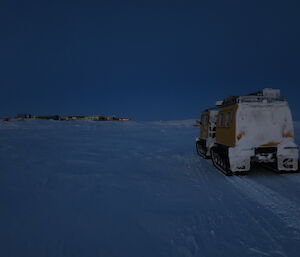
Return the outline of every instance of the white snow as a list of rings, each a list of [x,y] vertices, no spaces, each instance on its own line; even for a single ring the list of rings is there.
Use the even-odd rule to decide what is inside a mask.
[[[0,256],[76,257],[103,256],[147,256],[151,257],[184,256],[241,256],[245,257],[274,256],[298,257],[300,250],[300,174],[277,174],[261,169],[254,170],[246,176],[236,177],[227,177],[214,168],[210,160],[202,160],[195,152],[195,138],[198,134],[198,127],[193,127],[194,120],[163,122],[122,122],[48,121],[29,120],[22,122],[0,122],[0,235],[1,241]],[[296,139],[299,144],[300,130],[299,126],[295,126]]]
[[[257,105],[252,103],[250,104],[241,104],[237,112],[237,135],[241,135],[241,139],[237,141],[237,146],[242,146],[246,148],[257,147],[261,145],[272,143],[288,143],[293,144],[293,139],[285,135],[294,135],[293,124],[290,110],[286,102],[281,102],[283,103],[259,104]]]

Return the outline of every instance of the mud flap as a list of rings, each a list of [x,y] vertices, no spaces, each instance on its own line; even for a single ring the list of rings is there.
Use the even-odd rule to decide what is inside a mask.
[[[251,148],[250,150],[246,149],[229,148],[229,154],[230,168],[233,173],[236,172],[240,172],[249,171],[251,167],[250,166],[250,162],[252,154],[253,156],[253,151]]]
[[[277,169],[280,171],[287,171],[285,172],[292,171],[298,171],[298,153],[299,155],[298,147],[293,144],[289,145],[280,146],[278,147],[277,156]]]
[[[277,166],[279,171],[297,171],[298,169],[298,159],[292,157],[279,155],[278,157],[277,155]]]

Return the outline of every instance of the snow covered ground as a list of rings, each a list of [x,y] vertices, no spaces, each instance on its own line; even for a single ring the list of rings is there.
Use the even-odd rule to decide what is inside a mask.
[[[112,257],[125,257],[210,256],[250,257],[254,256],[295,257],[300,254],[300,174],[287,174],[283,175],[264,170],[256,170],[247,176],[227,177],[214,168],[210,161],[204,160],[195,154],[195,138],[198,134],[198,128],[190,126],[195,121],[151,122],[90,122],[78,121],[70,122],[29,120],[22,122],[0,122],[0,256],[10,257],[47,257],[87,257],[91,256]],[[297,122],[296,134],[300,140],[300,126]]]

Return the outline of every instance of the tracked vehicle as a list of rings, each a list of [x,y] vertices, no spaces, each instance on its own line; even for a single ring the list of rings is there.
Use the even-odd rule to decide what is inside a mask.
[[[291,112],[287,102],[284,98],[280,96],[280,90],[266,88],[261,91],[251,94],[243,96],[232,96],[216,103],[216,107],[202,111],[199,122],[200,126],[200,135],[196,139],[196,148],[199,155],[205,158],[211,158],[215,166],[227,175],[237,174],[247,172],[256,164],[261,164],[278,171],[285,172],[298,171],[298,146],[295,144],[293,122]]]

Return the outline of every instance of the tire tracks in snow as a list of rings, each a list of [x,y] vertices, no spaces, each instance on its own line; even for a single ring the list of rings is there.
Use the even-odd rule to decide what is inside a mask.
[[[215,174],[214,167],[210,166],[210,163],[207,162],[207,160],[203,159],[199,156],[195,153],[184,156],[183,162],[184,160],[185,172],[186,176],[189,177],[190,181],[198,186],[205,184],[205,185],[209,184],[211,179],[212,179],[211,175],[218,175],[218,173]]]
[[[300,175],[299,173],[296,173],[292,174],[280,174],[289,180],[293,181],[295,183],[300,184]]]
[[[289,227],[296,229],[300,231],[300,206],[292,201],[286,198],[274,191],[264,186],[257,183],[251,179],[244,177],[228,177],[228,181],[240,191],[252,200],[253,200],[269,210],[281,220]]]
[[[172,239],[174,243],[172,247],[174,252],[174,256],[183,256],[188,257],[201,256],[201,252],[205,252],[207,256],[220,256],[218,249],[223,249],[230,252],[233,256],[237,256],[236,247],[242,249],[244,256],[287,256],[285,247],[281,240],[282,236],[280,232],[274,224],[274,220],[270,220],[268,216],[261,216],[258,220],[255,216],[257,204],[265,210],[274,214],[278,219],[281,226],[288,227],[298,231],[300,228],[300,221],[297,220],[300,215],[299,204],[289,200],[281,195],[249,177],[239,177],[235,176],[227,177],[213,167],[209,161],[201,159],[196,155],[188,154],[181,156],[180,160],[184,165],[184,175],[187,184],[189,184],[193,187],[199,188],[199,194],[205,192],[206,202],[201,201],[207,205],[207,210],[195,209],[195,212],[186,217],[186,223],[178,228]],[[240,239],[234,238],[232,242],[225,236],[237,234],[241,235]],[[228,202],[231,196],[236,198],[232,205]],[[298,239],[298,233],[291,235],[295,241]],[[229,208],[237,206],[241,209],[238,212],[234,209]],[[260,240],[268,242],[267,246],[260,243]],[[249,223],[254,227],[249,231]],[[244,202],[248,198],[253,201]],[[222,214],[217,210],[223,210]],[[237,219],[242,215],[241,220]],[[224,225],[227,221],[228,225]]]

